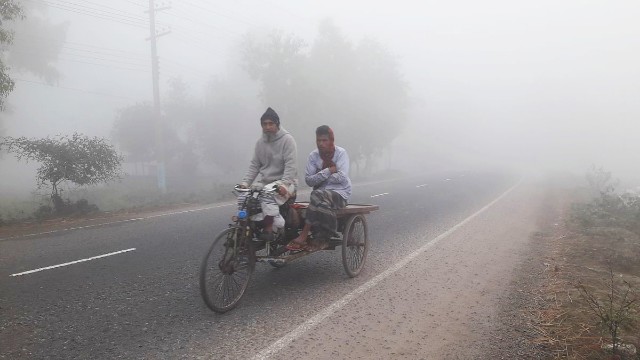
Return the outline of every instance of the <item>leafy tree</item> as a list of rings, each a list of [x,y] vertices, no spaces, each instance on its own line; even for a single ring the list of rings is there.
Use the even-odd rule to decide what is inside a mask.
[[[11,66],[12,71],[23,72],[28,72],[44,80],[48,83],[53,83],[61,77],[54,64],[64,44],[69,22],[54,24],[47,18],[48,6],[46,2],[34,1],[23,1],[21,5],[24,15],[22,21],[12,23],[8,25],[14,34],[12,46],[7,49],[7,64]]]
[[[170,83],[169,95],[163,105],[164,146],[167,169],[167,173],[187,177],[195,175],[193,145],[188,140],[188,132],[195,118],[201,114],[202,106],[191,100],[187,95],[187,85],[179,79],[173,79]],[[113,139],[126,155],[127,162],[134,163],[137,169],[138,165],[156,160],[156,122],[152,103],[140,103],[123,108],[119,111],[111,133]]]
[[[243,60],[243,67],[253,79],[259,81],[262,86],[261,96],[265,102],[278,109],[282,114],[295,113],[295,108],[291,99],[297,91],[301,91],[303,87],[303,76],[308,58],[303,52],[306,47],[304,41],[291,35],[286,35],[279,31],[274,31],[266,35],[249,34],[242,41]],[[299,98],[304,94],[300,94],[295,97]]]
[[[364,161],[364,166],[370,168],[374,161],[399,133],[407,118],[408,95],[407,86],[398,69],[397,61],[384,47],[374,40],[365,39],[355,44],[345,37],[338,28],[329,21],[325,21],[320,24],[318,35],[310,48],[306,49],[303,41],[276,31],[267,36],[249,35],[243,42],[243,67],[262,87],[262,98],[265,103],[284,113],[283,118],[291,119],[287,126],[296,138],[300,149],[314,148],[313,129],[322,124],[328,124],[336,129],[338,143],[348,148],[352,162]],[[301,161],[306,161],[306,151],[300,153]]]
[[[0,111],[6,111],[6,98],[13,91],[15,84],[8,72],[27,72],[35,75],[49,83],[53,83],[60,75],[53,65],[62,48],[66,35],[68,23],[52,24],[46,16],[48,6],[45,2],[6,0],[0,0]],[[0,114],[0,137],[2,134],[2,124],[4,119]]]
[[[125,152],[127,156],[127,160],[136,164],[144,163],[154,159],[155,137],[155,125],[152,105],[148,103],[140,103],[121,109],[118,114],[111,135],[121,150]]]
[[[18,138],[6,137],[0,144],[0,148],[4,146],[10,152],[14,153],[19,160],[34,161],[38,162],[42,165],[37,170],[37,179],[38,187],[51,186],[51,196],[56,211],[60,212],[65,205],[59,193],[59,185],[67,181],[81,186],[98,184],[114,180],[120,177],[120,170],[122,158],[111,145],[105,139],[96,137],[92,138],[75,132],[70,136],[59,136],[55,138],[48,137],[39,139],[22,137]]]
[[[6,22],[22,18],[23,16],[22,8],[12,0],[0,0],[0,46],[4,48],[11,44],[13,40],[13,32],[7,28]],[[5,100],[14,87],[15,83],[14,82],[7,73],[8,69],[6,65],[0,57],[0,110],[4,109]]]
[[[210,166],[231,177],[238,177],[241,175],[235,171],[243,172],[248,164],[256,139],[260,131],[259,118],[263,109],[257,106],[254,89],[244,88],[241,79],[234,78],[233,80],[217,79],[210,81],[205,93],[205,101],[200,113],[194,120],[190,138],[201,156],[203,164]]]

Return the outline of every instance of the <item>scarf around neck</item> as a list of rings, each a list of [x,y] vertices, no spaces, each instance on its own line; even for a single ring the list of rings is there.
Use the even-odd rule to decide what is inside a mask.
[[[329,130],[329,134],[330,146],[328,150],[324,151],[323,151],[318,148],[318,150],[320,154],[320,156],[323,161],[322,169],[328,168],[335,165],[333,161],[334,153],[335,155],[334,135],[333,131],[330,127]]]

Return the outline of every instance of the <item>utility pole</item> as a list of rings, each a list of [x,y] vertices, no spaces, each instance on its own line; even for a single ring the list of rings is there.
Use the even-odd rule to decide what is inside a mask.
[[[156,160],[157,170],[157,184],[160,191],[165,194],[167,190],[166,183],[165,158],[164,147],[164,121],[161,114],[159,80],[159,62],[157,54],[157,48],[156,39],[161,36],[168,34],[169,30],[159,34],[156,31],[155,16],[157,11],[168,9],[169,7],[156,8],[155,4],[155,0],[149,0],[149,5],[150,37],[146,40],[149,40],[151,45],[152,78],[153,84],[153,91],[155,127]]]

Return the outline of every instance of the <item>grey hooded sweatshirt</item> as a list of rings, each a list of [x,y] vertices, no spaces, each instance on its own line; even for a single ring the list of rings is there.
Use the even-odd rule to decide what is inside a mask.
[[[251,161],[248,171],[241,182],[247,186],[252,184],[260,174],[258,181],[265,185],[280,180],[284,185],[288,186],[297,184],[297,148],[296,143],[293,137],[288,131],[281,127],[276,134],[267,134],[263,133],[261,138],[256,142],[253,159]]]

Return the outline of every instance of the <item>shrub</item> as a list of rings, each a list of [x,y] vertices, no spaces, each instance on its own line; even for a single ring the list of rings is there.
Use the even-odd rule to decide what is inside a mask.
[[[583,284],[577,285],[582,297],[586,302],[591,312],[596,316],[598,324],[604,332],[608,335],[612,345],[613,354],[616,354],[621,344],[621,335],[623,331],[629,331],[635,329],[637,325],[637,321],[638,307],[640,299],[629,282],[622,280],[616,282],[612,268],[610,268],[610,276],[606,283],[607,290],[606,294],[599,294],[596,288],[587,287]]]

